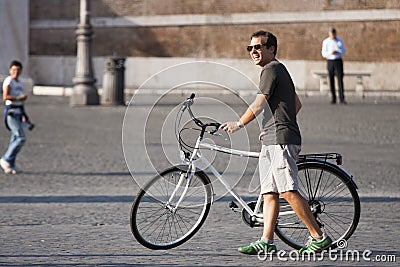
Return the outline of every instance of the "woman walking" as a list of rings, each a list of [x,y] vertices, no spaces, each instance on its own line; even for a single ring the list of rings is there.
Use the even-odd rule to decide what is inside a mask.
[[[7,150],[0,160],[0,165],[6,174],[16,174],[22,171],[18,168],[17,168],[15,163],[17,155],[23,146],[26,140],[26,138],[23,127],[23,123],[31,124],[30,123],[29,119],[24,110],[24,103],[28,97],[25,93],[25,89],[19,78],[23,69],[21,62],[15,60],[11,62],[9,70],[10,75],[3,81],[3,99],[5,102],[5,110],[4,117],[6,126],[10,131],[11,135],[9,144]]]

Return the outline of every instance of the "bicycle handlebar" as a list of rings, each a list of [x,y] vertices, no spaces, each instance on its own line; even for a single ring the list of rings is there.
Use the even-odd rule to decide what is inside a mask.
[[[202,128],[202,132],[204,133],[207,127],[214,127],[216,128],[208,133],[213,134],[217,132],[221,125],[220,123],[216,122],[208,123],[204,123],[199,119],[195,117],[190,107],[193,104],[195,96],[195,93],[193,93],[183,102],[181,111],[183,112],[186,108],[187,109],[191,118],[195,123],[197,125]]]

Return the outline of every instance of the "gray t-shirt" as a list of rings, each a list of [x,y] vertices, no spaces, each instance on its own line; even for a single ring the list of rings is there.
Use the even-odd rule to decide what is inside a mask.
[[[260,81],[259,88],[262,94],[269,95],[268,106],[264,107],[263,120],[263,130],[265,134],[262,142],[266,145],[278,144],[287,145],[285,144],[301,145],[301,136],[296,117],[296,111],[295,88],[292,80],[285,66],[277,60],[274,60],[263,67],[260,77]]]

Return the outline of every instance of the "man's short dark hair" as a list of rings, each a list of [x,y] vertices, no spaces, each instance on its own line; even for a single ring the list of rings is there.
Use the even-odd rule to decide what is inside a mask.
[[[12,60],[14,61],[11,61],[9,69],[10,68],[14,66],[20,67],[22,70],[23,67],[21,62],[16,60]]]
[[[331,28],[330,31],[332,34],[336,34],[337,32],[335,28]]]
[[[259,36],[267,37],[267,42],[265,43],[267,47],[275,46],[274,55],[276,56],[278,46],[277,41],[277,40],[276,36],[271,33],[266,31],[261,30],[256,32],[255,32],[252,34],[250,39],[252,39],[254,37],[261,37]]]

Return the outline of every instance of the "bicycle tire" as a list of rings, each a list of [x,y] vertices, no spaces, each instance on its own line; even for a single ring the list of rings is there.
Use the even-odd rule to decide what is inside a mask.
[[[139,192],[132,205],[130,217],[130,222],[131,230],[134,236],[139,243],[148,248],[155,250],[164,250],[176,247],[188,241],[202,226],[208,215],[212,201],[212,190],[210,180],[204,172],[200,171],[196,171],[191,179],[188,190],[178,208],[173,211],[174,206],[184,190],[184,186],[178,187],[176,186],[181,175],[186,175],[188,166],[183,165],[169,168],[152,178]],[[167,203],[176,187],[178,188],[175,196],[170,203]]]
[[[317,160],[298,162],[299,176],[299,191],[308,202],[318,223],[323,231],[332,238],[333,242],[330,248],[337,248],[339,241],[346,240],[353,234],[358,224],[361,210],[360,206],[360,202],[356,186],[350,176],[337,166],[327,162]],[[307,241],[310,234],[308,230],[295,213],[287,216],[279,216],[275,232],[281,240],[293,248],[298,249],[304,246]],[[286,201],[281,205],[288,205]],[[339,245],[343,248],[343,242]],[[288,209],[288,206],[283,207]]]

